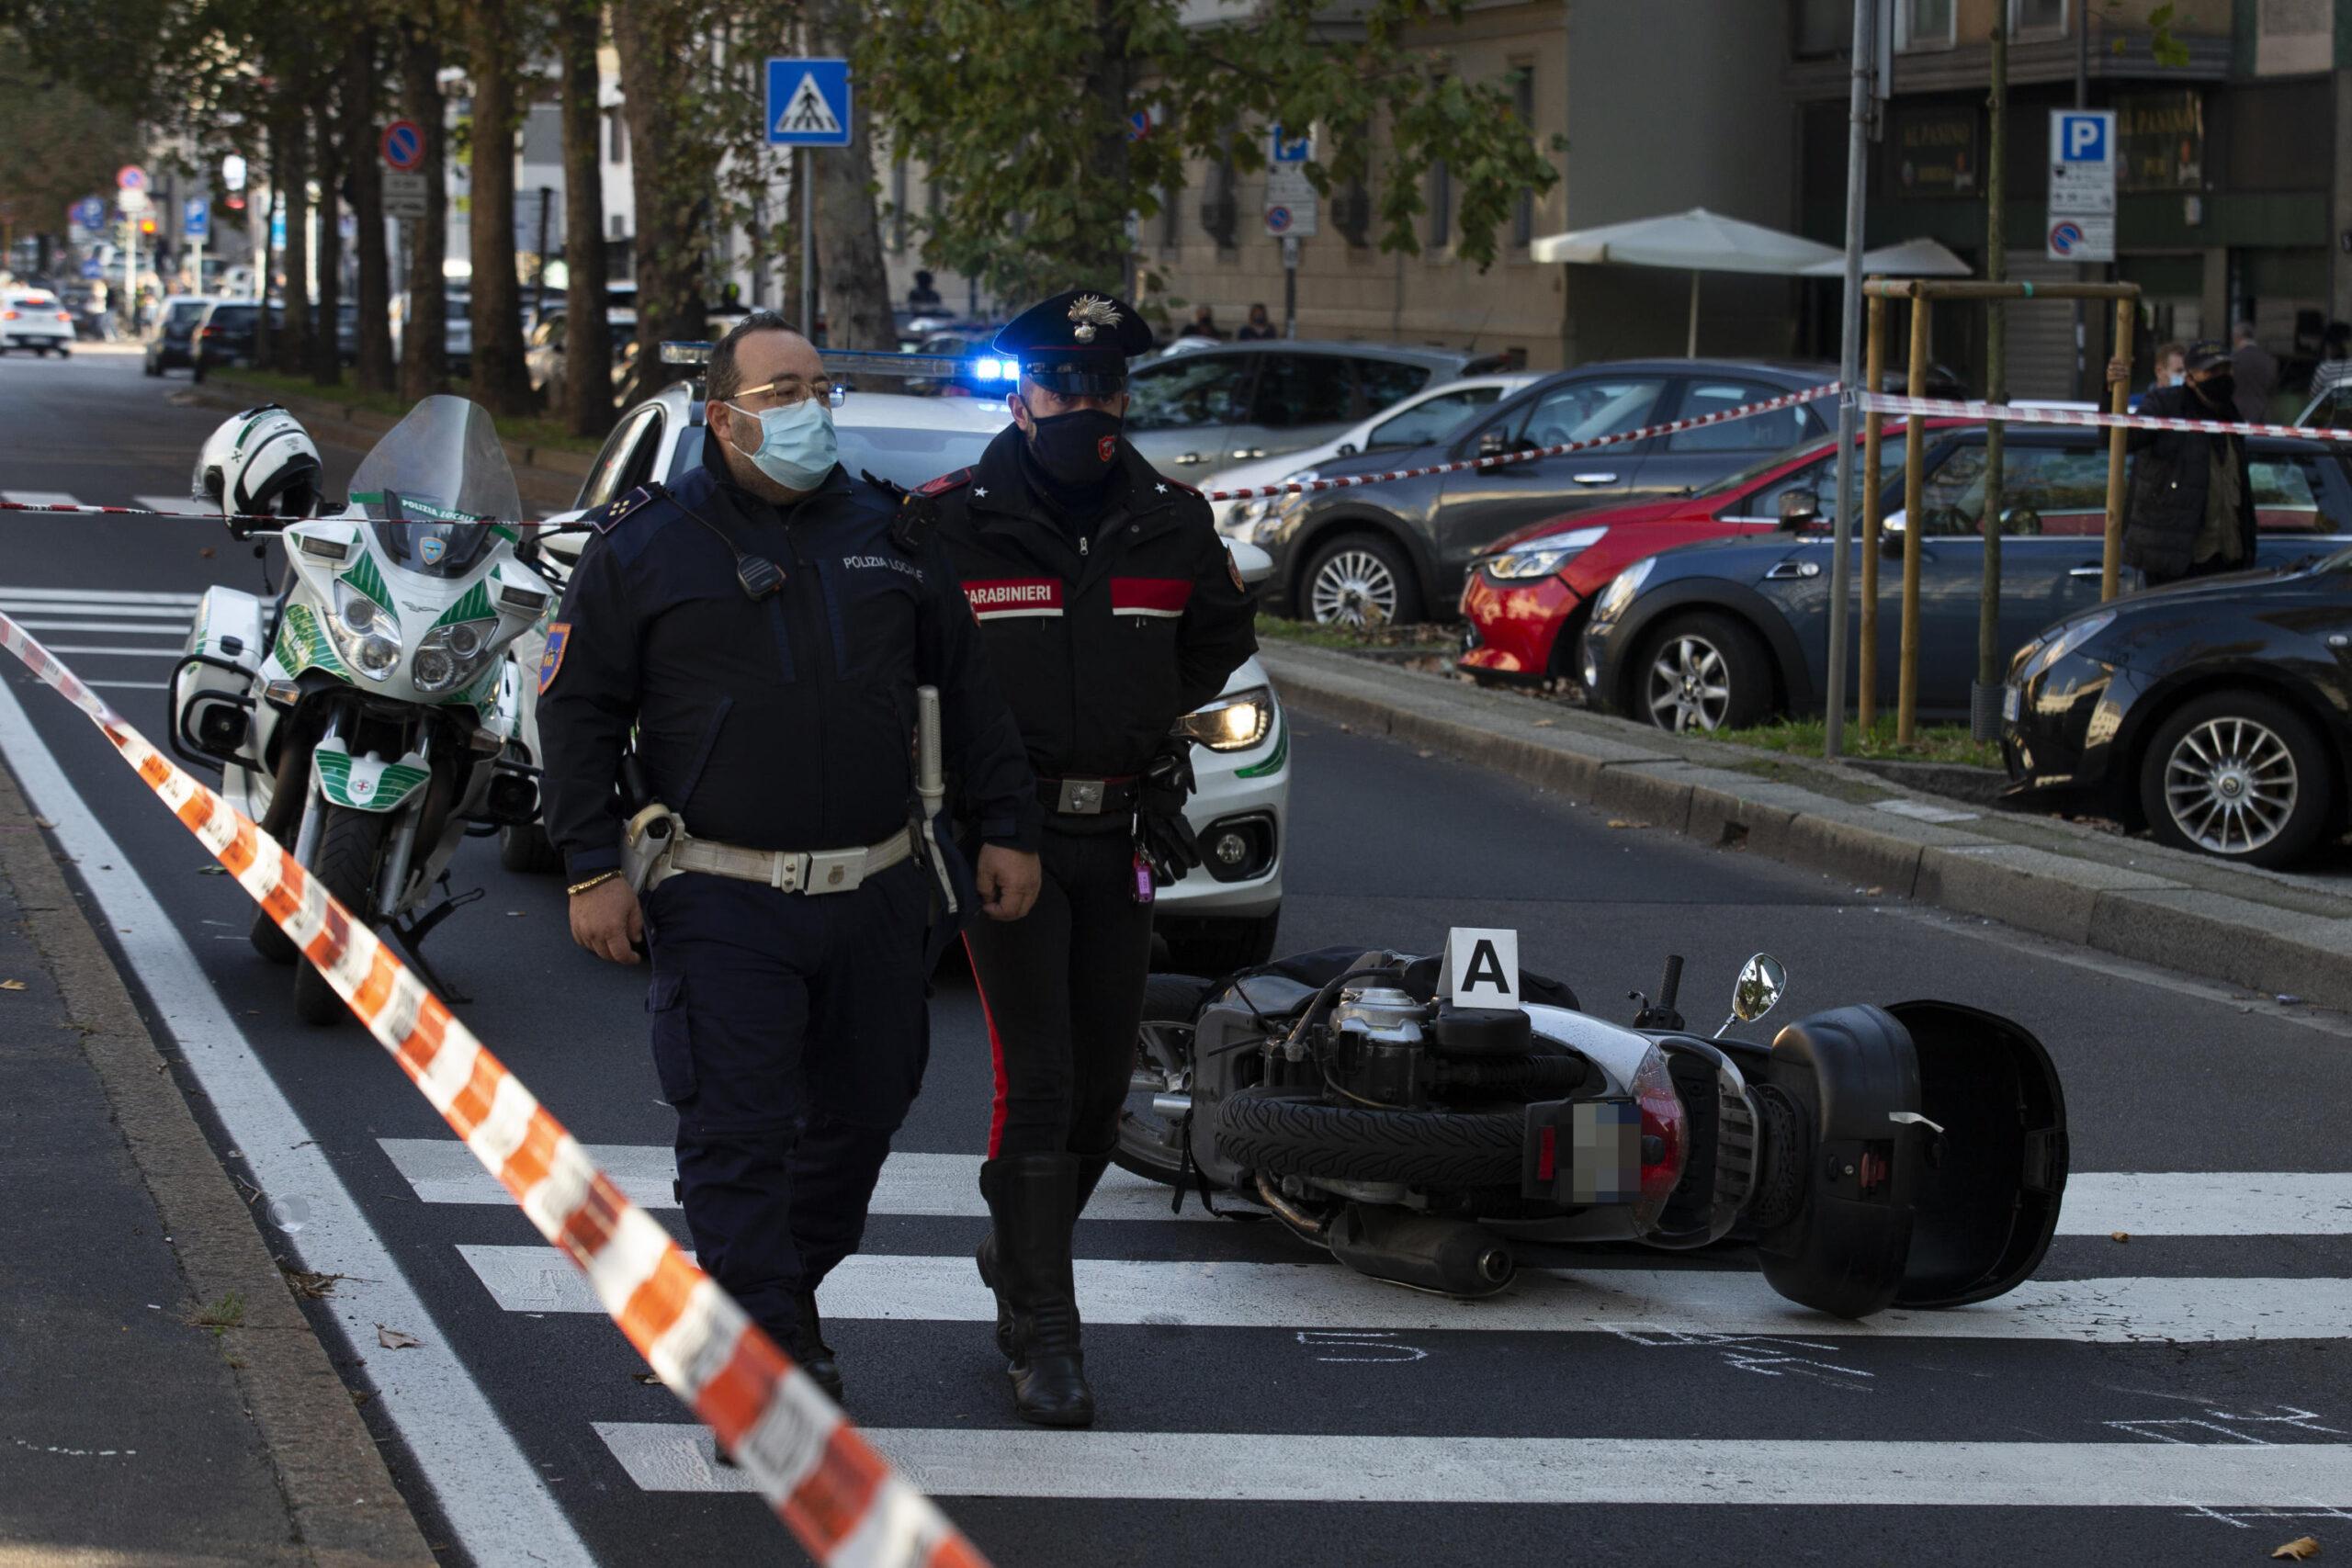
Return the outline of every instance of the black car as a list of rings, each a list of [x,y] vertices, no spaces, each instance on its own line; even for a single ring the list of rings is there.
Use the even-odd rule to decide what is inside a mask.
[[[261,306],[251,300],[218,300],[209,307],[194,331],[191,342],[192,379],[202,382],[209,369],[242,366],[250,367],[254,363],[256,330]],[[282,305],[275,300],[269,302],[270,322],[274,332],[283,324]]]
[[[1578,660],[1589,703],[1677,730],[1745,728],[1777,713],[1819,713],[1826,679],[1832,541],[1826,530],[1806,526],[1692,545],[1645,558],[1624,570],[1596,599]],[[2005,472],[1999,635],[2002,658],[2054,622],[2099,604],[2108,454],[2104,434],[2086,428],[2015,426],[2008,434]],[[1928,716],[1964,716],[1978,663],[1985,468],[1984,426],[1929,430],[1922,479],[1917,707]],[[2256,563],[2275,570],[2330,553],[2352,542],[2352,469],[2340,445],[2320,439],[2249,437],[2258,528]],[[1882,502],[1887,528],[1879,576],[1878,689],[1892,708],[1898,672],[1905,488],[1900,442],[1889,440]],[[1849,617],[1849,658],[1858,650],[1859,615]],[[2126,568],[2124,585],[2136,589],[2139,574]]]
[[[148,377],[159,377],[169,369],[193,366],[192,337],[214,300],[207,297],[181,295],[166,298],[159,321],[150,331],[145,341],[143,369]]]
[[[1749,466],[1762,456],[1826,434],[1836,405],[1826,400],[1669,435],[1515,464],[1292,496],[1252,528],[1250,538],[1273,557],[1269,607],[1316,621],[1418,621],[1426,610],[1456,604],[1469,566],[1486,545],[1528,524],[1597,505],[1658,498],[1690,491]],[[1592,365],[1546,377],[1425,447],[1387,450],[1316,465],[1301,479],[1410,468],[1594,438],[1775,398],[1835,379],[1831,366],[1677,359]]]
[[[2290,571],[2237,573],[2126,597],[2052,625],[2015,654],[2005,691],[2004,756],[2018,798],[2079,805],[2150,831],[2159,841],[2255,865],[2287,865],[2346,826],[2346,782],[2352,768],[2352,548]]]

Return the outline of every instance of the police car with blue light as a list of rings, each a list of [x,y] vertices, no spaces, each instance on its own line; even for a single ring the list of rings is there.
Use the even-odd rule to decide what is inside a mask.
[[[1290,725],[1262,665],[1253,657],[1236,670],[1218,698],[1185,717],[1183,727],[1197,743],[1193,758],[1198,787],[1186,810],[1204,854],[1202,871],[1158,892],[1155,925],[1172,966],[1193,973],[1223,974],[1267,959],[1273,950],[1282,900],[1282,859],[1288,816]],[[840,394],[833,412],[842,468],[911,490],[940,475],[972,466],[1011,416],[1001,398],[919,397],[861,389]],[[702,463],[705,393],[698,378],[674,382],[625,412],[589,469],[572,509],[547,520],[565,524],[649,482],[671,483]],[[989,353],[969,366],[913,355],[828,352],[827,369],[844,384],[889,378],[993,380],[1009,392],[1019,373],[1016,361]],[[501,859],[514,871],[554,870],[557,858],[536,822],[502,830]],[[537,542],[537,563],[560,582],[585,543],[581,534],[556,534]],[[523,678],[519,746],[527,763],[538,758],[536,680]],[[546,619],[515,642],[510,655],[524,673],[536,670],[546,641]],[[1255,546],[1234,542],[1231,554],[1245,582],[1261,581],[1272,564]],[[661,352],[665,364],[697,366],[708,357],[708,344],[665,344]]]

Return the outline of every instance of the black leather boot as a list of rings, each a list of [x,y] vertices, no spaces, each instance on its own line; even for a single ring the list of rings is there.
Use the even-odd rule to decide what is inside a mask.
[[[976,1248],[976,1262],[984,1283],[996,1294],[998,1306],[995,1333],[999,1350],[1010,1360],[1013,1355],[1011,1311],[998,1282],[996,1234],[993,1225]],[[1073,1217],[1080,1217],[1112,1160],[1106,1156],[1080,1157],[1073,1207]],[[981,1171],[981,1190],[993,1213],[995,1201],[989,1195],[989,1171],[998,1162],[984,1162]]]
[[[990,1264],[1002,1314],[1009,1319],[1009,1366],[1017,1416],[1035,1425],[1062,1427],[1090,1427],[1094,1416],[1093,1393],[1086,1382],[1070,1253],[1080,1162],[1076,1156],[1062,1154],[1021,1156],[987,1162],[982,1168],[982,1189],[992,1213],[996,1247]]]
[[[798,1365],[838,1404],[843,1401],[842,1381],[833,1350],[824,1341],[822,1325],[814,1291],[802,1291],[796,1295],[797,1331],[785,1348]]]

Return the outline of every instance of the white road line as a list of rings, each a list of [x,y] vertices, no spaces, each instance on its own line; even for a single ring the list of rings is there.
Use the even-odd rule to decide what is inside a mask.
[[[2329,1506],[2352,1502],[2352,1445],[1870,1441],[1864,1440],[1408,1437],[1308,1434],[863,1428],[863,1435],[932,1496],[1446,1504],[2146,1507]],[[743,1472],[715,1466],[708,1432],[689,1423],[595,1422],[595,1429],[634,1483],[647,1492],[750,1492]]]
[[[258,1203],[307,1269],[343,1276],[325,1303],[353,1354],[365,1359],[381,1404],[410,1449],[464,1551],[477,1562],[593,1566],[594,1560],[336,1173],[254,1052],[209,978],[134,867],[59,768],[13,693],[0,682],[0,743],[36,812],[51,820],[141,983],[267,1201]],[[355,1092],[402,1097],[412,1091],[385,1054],[365,1043],[340,1047]],[[253,977],[265,1003],[285,1006],[285,971],[260,968]],[[423,1344],[396,1353],[380,1350],[373,1328],[379,1324],[417,1336]],[[107,776],[139,810],[161,810],[126,773]]]
[[[71,505],[80,504],[74,494],[67,492],[6,490],[0,491],[0,499],[21,505],[40,506]]]
[[[869,1211],[874,1214],[983,1218],[989,1213],[977,1190],[979,1156],[897,1153],[886,1163]],[[382,1138],[378,1142],[421,1201],[431,1203],[504,1204],[512,1201],[469,1150],[454,1139]],[[679,1207],[672,1188],[676,1168],[671,1148],[656,1145],[589,1145],[585,1152],[617,1182],[632,1201],[648,1209],[673,1210]],[[1089,1220],[1165,1220],[1170,1218],[1171,1190],[1114,1168],[1107,1173],[1083,1216]],[[1182,1218],[1208,1219],[1196,1199],[1187,1196]]]
[[[2059,1229],[2062,1235],[2106,1236],[2119,1230],[2138,1236],[2352,1235],[2352,1172],[2283,1173],[2079,1172],[2069,1178]],[[899,1153],[885,1167],[870,1212],[884,1214],[981,1217],[988,1213],[976,1190],[980,1156]],[[379,1143],[423,1202],[505,1204],[507,1193],[456,1140],[383,1138]],[[591,1145],[589,1152],[642,1207],[674,1209],[673,1151],[661,1145]],[[1114,1168],[1084,1214],[1091,1220],[1168,1220],[1172,1190]],[[1181,1218],[1208,1218],[1190,1196]]]
[[[28,630],[45,631],[96,632],[184,638],[187,631],[187,616],[180,615],[174,623],[146,624],[111,617],[102,620],[59,620],[10,614]],[[91,610],[77,606],[62,612],[67,614],[91,614]],[[0,609],[6,609],[6,604],[0,604]]]
[[[0,602],[17,601],[48,601],[87,602],[123,604],[164,604],[194,607],[201,595],[188,592],[125,591],[76,588],[51,588],[0,584]]]
[[[181,651],[178,648],[97,646],[94,645],[66,645],[44,644],[50,653],[61,655],[71,654],[119,657],[160,658],[179,658]]]
[[[1826,1336],[1880,1338],[2006,1339],[2104,1343],[2352,1338],[2352,1279],[2139,1278],[2030,1282],[1991,1303],[1944,1312],[1891,1310],[1857,1323],[1812,1312],[1777,1295],[1759,1275],[1719,1270],[1525,1270],[1501,1297],[1468,1303],[1387,1285],[1332,1264],[1080,1259],[1075,1267],[1085,1318],[1091,1324],[1383,1330]],[[967,1256],[860,1255],[846,1261],[826,1281],[821,1304],[828,1318],[947,1322],[994,1321],[996,1305]],[[458,1248],[503,1311],[596,1313],[603,1310],[576,1269],[545,1247],[461,1244]]]

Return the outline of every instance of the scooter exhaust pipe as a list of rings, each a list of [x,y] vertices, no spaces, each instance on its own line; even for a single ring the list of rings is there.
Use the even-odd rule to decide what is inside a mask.
[[[1507,1245],[1474,1223],[1419,1214],[1399,1208],[1351,1202],[1338,1213],[1324,1236],[1333,1255],[1357,1271],[1401,1284],[1458,1297],[1476,1298],[1493,1294],[1509,1286],[1515,1274],[1516,1261]]]

